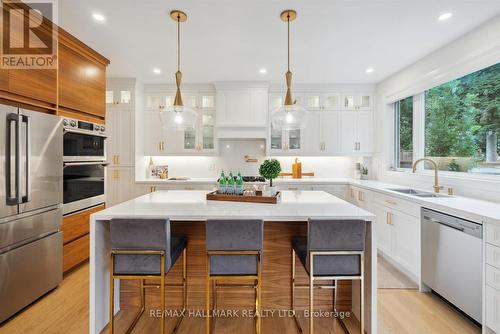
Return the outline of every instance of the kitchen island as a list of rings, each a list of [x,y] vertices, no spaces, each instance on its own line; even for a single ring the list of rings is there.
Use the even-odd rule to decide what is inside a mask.
[[[109,279],[109,253],[110,249],[109,220],[113,218],[169,218],[172,222],[172,233],[186,235],[189,239],[188,250],[188,310],[204,310],[205,262],[205,235],[204,220],[209,219],[264,219],[264,236],[262,310],[289,310],[291,306],[290,296],[291,258],[291,237],[297,235],[306,235],[306,223],[309,218],[360,219],[368,221],[365,263],[365,328],[368,333],[376,333],[376,248],[372,223],[374,216],[370,213],[323,191],[283,191],[278,205],[262,204],[206,201],[207,191],[157,191],[120,204],[91,215],[90,286],[90,333],[100,333],[105,327],[108,321]],[[115,285],[115,311],[137,308],[139,293],[137,282],[124,281]],[[251,308],[253,292],[244,289],[240,291],[226,290],[221,292],[219,308],[225,309]],[[359,300],[359,286],[346,281],[339,285],[339,309],[350,310],[358,316]],[[316,304],[323,310],[332,310],[332,290],[319,289]],[[167,308],[178,308],[180,304],[180,290],[167,289]],[[302,295],[297,295],[297,309],[307,308],[307,289]],[[159,291],[153,290],[146,297],[148,309],[157,301]],[[177,264],[166,278],[172,282],[179,276],[179,268]],[[297,271],[298,281],[307,279],[305,271],[298,264]],[[199,333],[204,332],[204,321],[201,319]]]

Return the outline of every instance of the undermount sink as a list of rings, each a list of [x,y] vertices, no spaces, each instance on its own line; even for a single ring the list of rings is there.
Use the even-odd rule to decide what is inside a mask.
[[[408,188],[389,188],[386,190],[388,190],[405,194],[418,197],[427,198],[429,198],[448,197],[448,196],[440,194],[422,191],[414,189]]]

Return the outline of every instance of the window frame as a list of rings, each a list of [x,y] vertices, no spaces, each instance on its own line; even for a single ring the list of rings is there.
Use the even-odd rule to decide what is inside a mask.
[[[425,91],[412,95],[413,97],[413,163],[417,160],[425,157],[425,117],[426,113],[425,108]],[[411,168],[404,168],[396,167],[398,164],[398,157],[397,150],[399,149],[398,142],[396,139],[397,131],[396,104],[403,99],[400,99],[390,104],[392,112],[392,123],[393,127],[392,132],[392,157],[391,161],[392,167],[388,168],[388,172],[396,172],[413,173]],[[439,170],[439,174],[448,178],[475,180],[487,180],[500,181],[500,175],[485,174],[464,172],[458,172]],[[433,175],[434,171],[425,168],[423,163],[417,166],[416,175]]]

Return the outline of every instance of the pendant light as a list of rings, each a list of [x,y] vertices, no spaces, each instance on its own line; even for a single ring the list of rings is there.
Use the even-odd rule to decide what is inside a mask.
[[[180,87],[182,79],[182,74],[180,70],[180,23],[187,21],[187,15],[183,12],[179,10],[174,10],[170,12],[170,16],[177,24],[177,71],[175,74],[176,87],[177,87],[173,105],[168,107],[165,112],[162,112],[162,119],[165,126],[177,130],[194,130],[196,127],[197,118],[197,113],[190,108],[183,105]]]
[[[296,104],[292,97],[291,89],[292,73],[290,70],[290,22],[296,18],[297,14],[295,10],[285,10],[280,14],[281,20],[287,23],[287,41],[288,63],[287,71],[285,75],[287,88],[284,105],[273,111],[271,115],[271,122],[273,129],[280,130],[293,130],[305,128],[307,124],[308,114],[307,110],[301,106]]]

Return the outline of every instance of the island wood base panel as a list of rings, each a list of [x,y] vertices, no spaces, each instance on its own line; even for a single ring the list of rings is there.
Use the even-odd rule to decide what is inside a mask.
[[[306,222],[265,222],[264,227],[264,243],[262,285],[262,309],[267,310],[291,310],[291,273],[292,269],[291,250],[291,241],[293,236],[306,235]],[[195,310],[205,310],[205,289],[206,265],[205,242],[205,222],[186,222],[174,223],[172,229],[173,235],[185,235],[189,239],[187,253],[188,309]],[[252,309],[254,305],[254,290],[246,287],[222,287],[218,289],[217,300],[218,309]],[[140,304],[139,281],[125,280],[120,283],[120,302],[122,310],[136,309]],[[351,310],[351,281],[339,282],[337,310]],[[332,310],[333,290],[329,289],[315,289],[315,309],[320,309],[326,311]],[[166,309],[181,308],[181,287],[166,287]],[[146,289],[146,310],[158,307],[159,303],[159,291],[155,289]],[[180,257],[175,266],[167,276],[166,282],[172,284],[181,283],[181,276],[182,262]],[[299,310],[308,307],[308,289],[296,289],[296,306]],[[308,276],[299,260],[296,258],[296,270],[297,284],[306,284]]]

